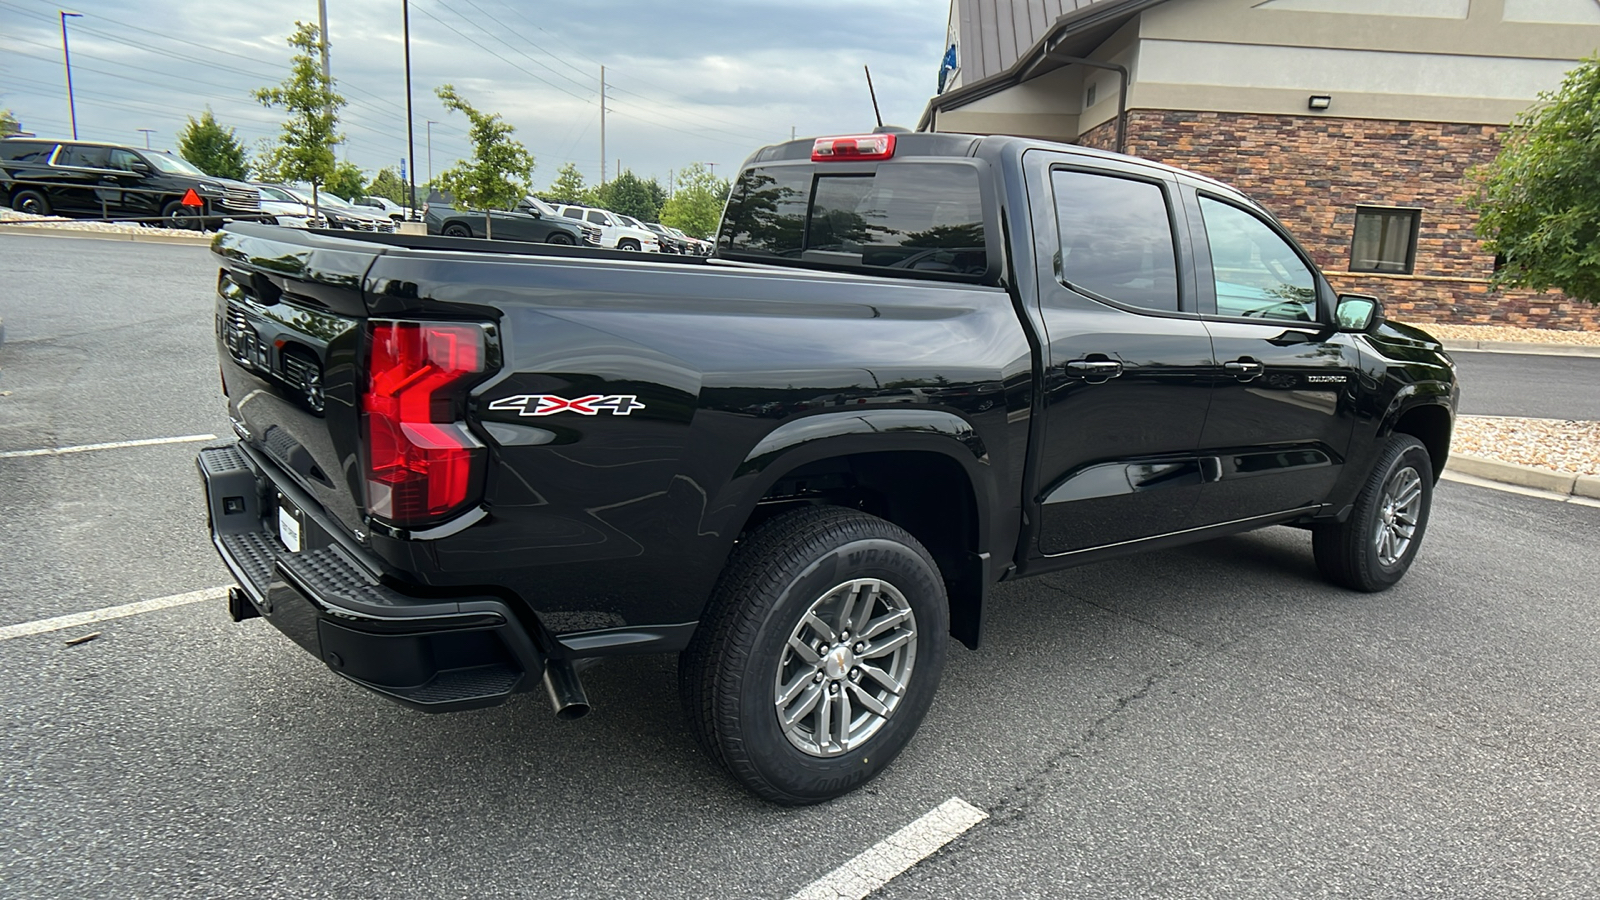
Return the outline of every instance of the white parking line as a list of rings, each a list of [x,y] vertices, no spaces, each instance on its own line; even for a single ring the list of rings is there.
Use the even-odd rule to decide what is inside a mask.
[[[101,450],[216,440],[217,436],[213,434],[198,434],[174,437],[143,439],[80,445],[61,448],[53,448],[7,451],[0,451],[0,459],[58,455]]]
[[[78,613],[0,627],[0,641],[65,629],[107,620],[131,616],[153,611],[225,597],[228,589],[225,585],[210,588]]]
[[[956,796],[866,850],[848,862],[799,891],[789,900],[860,900],[933,853],[987,817],[987,813]]]

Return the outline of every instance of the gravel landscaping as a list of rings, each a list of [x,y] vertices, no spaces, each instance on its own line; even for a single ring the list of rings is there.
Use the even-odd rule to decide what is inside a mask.
[[[149,226],[130,222],[109,222],[81,219],[69,219],[53,216],[39,216],[0,207],[0,223],[15,224],[35,224],[41,233],[57,229],[111,233],[121,233],[151,235],[195,236],[196,232],[191,229],[175,229]]]
[[[1463,416],[1457,418],[1451,449],[1453,453],[1464,453],[1519,464],[1584,475],[1600,475],[1600,422],[1512,417]]]
[[[1573,331],[1502,326],[1459,325],[1418,322],[1413,324],[1439,339],[1471,341],[1502,341],[1600,346],[1600,331]]]

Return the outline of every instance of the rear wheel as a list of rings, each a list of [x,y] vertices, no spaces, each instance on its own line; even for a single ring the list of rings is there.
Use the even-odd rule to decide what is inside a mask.
[[[472,232],[468,226],[458,223],[453,223],[444,227],[442,232],[445,236],[460,237],[472,237]]]
[[[11,205],[14,210],[32,215],[46,216],[50,214],[51,208],[47,200],[41,192],[30,189],[25,189],[16,192],[12,197]]]
[[[548,243],[554,245],[562,245],[569,246],[574,245],[575,241],[571,236],[563,232],[552,232],[547,239]]]
[[[626,251],[639,251],[641,248],[639,242],[634,239],[622,239],[618,245],[618,249]]]
[[[1434,479],[1431,459],[1424,445],[1412,435],[1396,434],[1385,444],[1346,522],[1323,525],[1313,528],[1313,548],[1318,569],[1328,581],[1365,593],[1385,590],[1400,581],[1417,555],[1428,523]]]
[[[851,509],[824,507],[796,511],[768,521],[740,544],[721,579],[693,640],[679,659],[680,692],[691,726],[702,747],[748,789],[767,800],[788,805],[810,804],[840,796],[878,775],[914,735],[937,689],[947,647],[948,615],[945,591],[937,567],[916,539],[896,525]]]

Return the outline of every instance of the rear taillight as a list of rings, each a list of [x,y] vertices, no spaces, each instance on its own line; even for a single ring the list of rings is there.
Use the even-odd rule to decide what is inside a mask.
[[[374,320],[368,324],[368,380],[362,403],[368,513],[396,527],[432,523],[461,510],[476,498],[481,480],[485,448],[462,423],[467,390],[485,370],[487,349],[484,328],[476,325]]]
[[[810,159],[815,162],[889,159],[894,156],[896,139],[893,133],[816,138]]]

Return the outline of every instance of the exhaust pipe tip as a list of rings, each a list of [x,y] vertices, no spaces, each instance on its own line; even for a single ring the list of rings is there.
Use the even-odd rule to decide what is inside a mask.
[[[557,719],[574,720],[589,714],[591,707],[579,676],[570,660],[549,660],[546,664],[543,679],[543,683]]]

